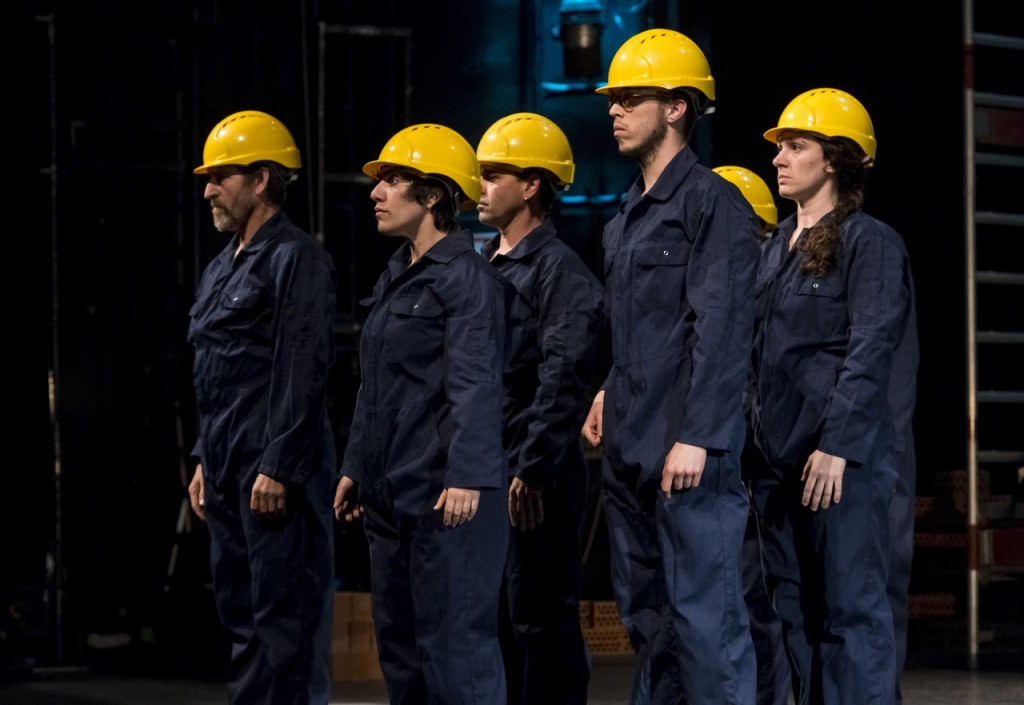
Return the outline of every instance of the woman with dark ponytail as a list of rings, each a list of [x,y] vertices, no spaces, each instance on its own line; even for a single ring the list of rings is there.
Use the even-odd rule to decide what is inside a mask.
[[[779,195],[795,202],[797,212],[782,222],[763,248],[757,281],[752,420],[754,439],[766,461],[753,481],[754,500],[767,528],[764,545],[768,587],[782,621],[796,703],[896,703],[899,699],[899,673],[902,669],[913,516],[914,461],[911,422],[916,395],[917,345],[913,282],[905,245],[899,232],[863,211],[866,177],[877,150],[872,121],[861,103],[844,91],[823,87],[806,92],[793,99],[765,138],[777,145],[776,166]]]

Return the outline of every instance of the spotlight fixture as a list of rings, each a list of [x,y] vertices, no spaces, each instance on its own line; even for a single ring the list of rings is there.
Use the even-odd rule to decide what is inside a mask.
[[[562,0],[559,7],[560,19],[558,38],[563,42],[563,53],[564,71],[566,79],[592,79],[601,75],[601,40],[603,7],[597,0]]]

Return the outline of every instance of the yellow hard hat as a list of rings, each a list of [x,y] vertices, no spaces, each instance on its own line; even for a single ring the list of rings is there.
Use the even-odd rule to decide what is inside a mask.
[[[679,32],[667,29],[650,29],[639,33],[626,40],[617,51],[610,65],[607,86],[596,89],[597,93],[606,94],[616,89],[630,87],[652,87],[668,90],[687,87],[696,89],[712,102],[715,98],[715,85],[709,64],[702,50],[691,39]]]
[[[877,145],[872,121],[866,109],[854,96],[842,90],[831,88],[818,88],[801,93],[788,104],[779,119],[777,126],[766,131],[763,137],[774,143],[778,143],[778,135],[784,130],[793,130],[816,133],[829,137],[847,137],[859,145],[868,159],[867,166],[873,165],[877,149]]]
[[[403,167],[425,176],[442,176],[455,183],[469,202],[463,201],[459,206],[464,210],[471,208],[479,199],[481,194],[480,171],[475,152],[472,147],[460,134],[448,127],[439,124],[421,123],[404,128],[390,138],[381,151],[378,159],[365,163],[362,169],[363,173],[376,180],[382,168],[391,165]]]
[[[572,152],[566,135],[555,123],[542,115],[526,112],[520,112],[503,117],[489,127],[477,147],[476,155],[482,169],[486,165],[509,166],[519,170],[531,168],[542,168],[552,173],[563,187],[567,188],[573,181],[575,168]]]
[[[737,187],[760,218],[770,225],[776,225],[778,221],[777,208],[772,193],[765,181],[753,172],[743,167],[729,165],[716,168],[712,170]]]
[[[300,153],[291,134],[283,123],[267,113],[253,110],[235,112],[220,121],[209,134],[205,143],[203,154],[203,164],[193,170],[195,174],[206,174],[210,169],[230,165],[247,165],[260,161],[272,161],[290,169],[297,169],[301,167]]]

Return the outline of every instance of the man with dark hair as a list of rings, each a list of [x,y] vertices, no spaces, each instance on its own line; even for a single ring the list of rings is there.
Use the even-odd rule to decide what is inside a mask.
[[[637,160],[641,172],[603,232],[606,297],[612,344],[612,368],[593,404],[582,433],[592,444],[602,443],[609,470],[605,476],[605,507],[611,542],[613,592],[637,656],[632,702],[746,705],[755,701],[755,659],[742,587],[742,547],[750,501],[739,471],[746,431],[743,404],[750,359],[758,226],[755,214],[739,192],[699,162],[688,143],[697,119],[712,108],[715,84],[702,50],[686,36],[668,29],[650,29],[629,38],[616,53],[603,88],[619,153]]]
[[[499,231],[482,253],[515,289],[507,331],[508,349],[504,378],[505,447],[509,464],[508,516],[512,525],[503,591],[507,609],[501,615],[503,651],[510,705],[583,705],[587,700],[590,666],[579,617],[582,565],[581,531],[586,509],[589,474],[579,434],[596,381],[600,332],[603,324],[603,288],[581,259],[559,236],[549,214],[557,204],[557,193],[570,187],[576,169],[568,139],[557,125],[542,115],[521,112],[498,119],[485,133],[476,150],[481,169],[482,196],[477,207],[480,222]]]

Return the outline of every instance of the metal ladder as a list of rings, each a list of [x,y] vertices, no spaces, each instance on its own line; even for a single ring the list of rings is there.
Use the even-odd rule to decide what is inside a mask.
[[[976,30],[976,22],[983,30],[1013,28],[1023,35],[1022,25],[999,18],[998,0],[987,0],[996,7],[982,7],[985,2],[963,1],[965,212],[967,339],[968,491],[967,501],[968,591],[968,666],[976,670],[982,653],[981,594],[993,578],[1024,581],[1024,566],[1001,566],[993,559],[991,517],[979,515],[987,478],[1024,468],[1024,385],[1020,382],[1024,368],[1024,262],[1009,255],[1024,246],[1024,88],[1007,77],[1024,74],[1024,37]],[[1024,527],[1023,518],[1007,520],[1009,526]]]

